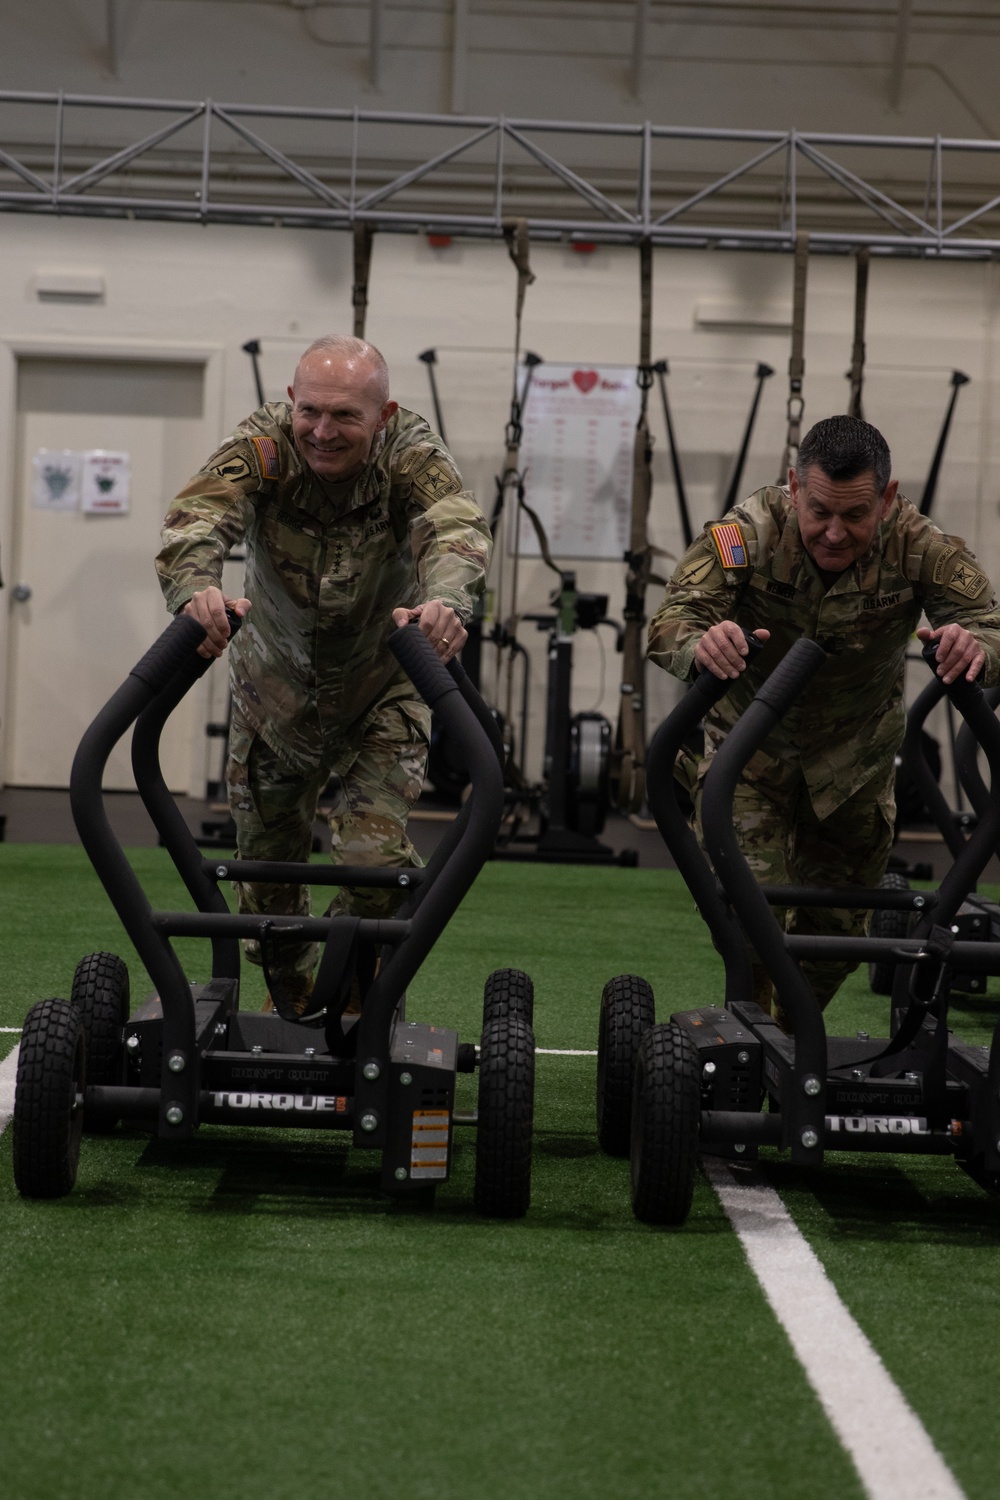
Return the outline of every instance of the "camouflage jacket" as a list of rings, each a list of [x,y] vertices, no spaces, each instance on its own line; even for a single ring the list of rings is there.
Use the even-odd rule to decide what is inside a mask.
[[[363,728],[386,697],[413,702],[415,692],[386,646],[393,608],[440,598],[467,620],[483,584],[491,546],[488,527],[443,444],[419,416],[401,409],[391,418],[359,477],[340,484],[324,483],[308,467],[295,448],[287,403],[266,404],[242,423],[176,498],[165,520],[156,566],[169,609],[176,613],[195,592],[220,583],[225,555],[240,541],[246,544],[246,594],[253,606],[229,650],[234,703],[276,753],[295,769],[306,773],[322,765],[342,772],[354,758]],[[427,715],[415,708],[415,717],[426,725]]]
[[[818,817],[826,817],[874,777],[889,779],[905,725],[903,683],[905,650],[923,612],[933,628],[953,621],[970,629],[987,653],[981,680],[989,685],[1000,677],[1000,611],[990,582],[960,538],[945,535],[904,498],[896,498],[869,552],[828,587],[803,545],[787,489],[775,486],[761,489],[723,518],[738,527],[744,553],[730,554],[708,526],[680,561],[649,629],[648,657],[683,680],[695,675],[694,650],[702,634],[712,625],[730,618],[749,631],[764,627],[772,633],[769,643],[711,713],[706,724],[706,753],[710,756],[777,663],[799,636],[815,638],[830,655],[803,695],[746,768],[748,778],[765,780],[775,763],[800,768]]]

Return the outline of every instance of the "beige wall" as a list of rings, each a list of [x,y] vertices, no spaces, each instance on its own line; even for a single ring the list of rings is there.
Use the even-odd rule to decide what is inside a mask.
[[[350,327],[350,246],[346,235],[254,229],[6,218],[1,218],[3,276],[0,280],[0,344],[109,348],[219,346],[219,437],[255,405],[249,361],[239,348],[248,337],[262,338],[267,396],[282,394],[299,349],[319,332]],[[866,414],[887,433],[904,488],[918,499],[948,394],[949,371],[957,366],[974,378],[961,397],[936,510],[941,524],[968,537],[995,577],[999,574],[1000,436],[994,418],[998,271],[988,264],[876,261],[871,270]],[[434,251],[420,238],[382,235],[375,244],[368,333],[389,358],[395,398],[429,415],[432,407],[419,351],[435,345],[448,440],[485,509],[491,505],[508,400],[515,274],[501,245],[476,241]],[[696,323],[696,309],[705,303],[728,304],[735,315],[789,307],[792,265],[787,257],[661,250],[655,264],[654,356],[669,358],[673,409],[696,522],[712,517],[740,436],[758,358],[773,364],[746,476],[746,488],[774,479],[782,445],[788,332],[708,330]],[[603,248],[587,258],[551,245],[533,252],[538,281],[528,292],[522,343],[550,360],[632,362],[637,355],[637,253]],[[852,324],[853,266],[843,258],[816,258],[810,268],[806,390],[807,421],[845,408]],[[105,276],[106,297],[100,306],[39,302],[33,283],[39,270],[93,270]],[[680,546],[661,416],[654,392],[652,422],[656,440],[652,539],[674,553]],[[602,670],[596,643],[586,635],[579,643],[575,708],[595,707]],[[609,593],[612,613],[620,615],[623,589],[619,564],[579,564],[580,586]],[[550,585],[539,564],[524,568],[521,610],[543,610]],[[5,561],[11,557],[12,469],[6,460],[0,475],[0,533]],[[532,630],[524,635],[535,661],[534,761],[539,753],[544,640]],[[670,681],[654,671],[650,687],[652,724],[674,699]],[[611,716],[616,712],[618,659],[609,654],[600,706]],[[0,397],[0,437],[9,453],[14,395],[9,383]],[[0,611],[0,663],[6,663],[7,606]]]

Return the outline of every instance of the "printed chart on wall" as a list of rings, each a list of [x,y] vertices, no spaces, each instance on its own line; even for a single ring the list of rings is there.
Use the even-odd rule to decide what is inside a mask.
[[[543,364],[535,368],[524,409],[521,462],[525,477],[525,499],[542,521],[554,558],[620,560],[628,545],[634,435],[641,401],[634,366]],[[520,550],[524,556],[540,556],[540,547],[529,518],[521,515]]]

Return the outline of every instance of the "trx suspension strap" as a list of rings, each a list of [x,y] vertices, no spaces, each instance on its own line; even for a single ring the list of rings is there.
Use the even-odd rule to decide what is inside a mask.
[[[622,677],[616,744],[617,771],[614,802],[621,813],[633,813],[641,809],[645,790],[645,610],[646,591],[650,580],[651,550],[648,543],[647,528],[652,488],[652,443],[647,418],[648,396],[654,373],[650,360],[652,309],[652,242],[646,237],[640,243],[640,349],[637,376],[641,397],[634,447],[629,551],[625,554],[626,567]]]
[[[692,544],[693,536],[679,454],[676,441],[669,404],[665,377],[669,372],[668,361],[660,360],[655,363],[652,368],[657,377],[661,396],[677,500],[679,517],[685,549]]]
[[[735,506],[739,499],[743,475],[764,383],[769,378],[775,373],[773,368],[765,363],[761,362],[756,366],[755,378],[756,382],[741,445],[727,491],[723,501],[720,515],[724,516]]]
[[[523,433],[522,417],[534,368],[541,361],[536,357],[526,362],[527,374],[523,396],[518,391],[522,315],[526,290],[535,280],[529,261],[530,244],[527,220],[506,221],[502,227],[509,255],[517,271],[517,287],[515,313],[515,338],[512,393],[509,419],[505,431],[506,452],[502,473],[497,479],[497,493],[492,524],[498,524],[508,490],[513,488],[517,501],[513,517],[512,564],[510,608],[505,628],[496,635],[498,652],[514,644],[518,622],[517,612],[519,577],[521,513],[527,514],[537,537],[543,561],[562,581],[561,571],[552,559],[546,535],[540,519],[524,499],[524,476],[519,469],[519,453]],[[510,649],[507,661],[505,711],[508,724],[513,723],[513,681],[515,649]],[[502,547],[495,550],[500,554],[502,567]]]
[[[241,346],[243,352],[247,353],[251,359],[254,379],[259,406],[263,406],[265,402],[263,386],[258,359],[260,352],[260,341],[252,338]]]
[[[866,309],[870,252],[868,246],[858,250],[856,258],[856,274],[854,336],[851,367],[847,377],[852,384],[847,415],[863,420],[862,401],[862,391],[866,351],[865,338]]]
[[[368,287],[374,231],[368,223],[355,223],[353,227],[354,245],[354,278],[352,292],[352,299],[354,310],[354,337],[364,338],[368,298]]]
[[[957,400],[959,389],[970,381],[970,377],[955,369],[951,377],[952,391],[928,474],[920,507],[920,513],[925,516],[930,514],[934,502],[941,467]]]
[[[777,480],[778,485],[786,484],[789,469],[796,459],[800,440],[803,411],[804,345],[807,275],[808,269],[809,233],[801,230],[796,236],[792,324],[792,341],[789,365],[789,393],[787,405],[787,430],[785,447]]]

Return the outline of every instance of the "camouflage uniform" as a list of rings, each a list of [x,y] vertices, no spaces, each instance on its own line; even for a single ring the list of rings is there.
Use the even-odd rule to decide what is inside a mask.
[[[330,815],[334,862],[403,866],[420,862],[405,832],[407,813],[421,790],[431,717],[386,646],[393,608],[439,599],[467,620],[483,583],[491,546],[487,525],[442,442],[418,415],[399,409],[376,440],[363,472],[339,484],[316,476],[295,449],[288,403],[267,404],[242,423],[178,496],[167,515],[156,565],[170,611],[178,612],[196,591],[220,584],[223,560],[237,542],[247,544],[245,593],[254,605],[229,649],[233,710],[227,778],[241,857],[298,860],[308,858],[317,799],[332,772],[341,778],[341,794]],[[240,886],[240,910],[306,913],[309,899],[305,888],[261,886]],[[334,907],[361,915],[387,915],[399,899],[395,892],[341,890]],[[315,965],[315,946],[299,945],[282,953],[281,971],[305,977]]]
[[[982,681],[993,684],[1000,674],[1000,611],[990,583],[961,539],[944,534],[901,496],[893,502],[869,553],[829,585],[805,549],[787,489],[775,486],[760,490],[723,518],[738,525],[746,559],[742,566],[727,566],[708,526],[679,563],[649,630],[649,658],[684,680],[697,673],[693,652],[704,631],[727,618],[749,631],[767,628],[772,638],[707,717],[705,756],[692,771],[697,784],[696,811],[700,809],[700,789],[715,751],[770,672],[799,636],[815,638],[831,658],[746,767],[733,810],[741,845],[757,877],[769,883],[878,884],[892,843],[894,759],[906,727],[903,687],[905,651],[922,612],[934,628],[954,621],[970,630],[987,653]],[[801,933],[859,934],[867,931],[869,912],[808,908],[784,914],[787,930]],[[855,964],[804,964],[820,1002],[825,1005]],[[758,994],[768,989],[762,970],[757,969]]]

